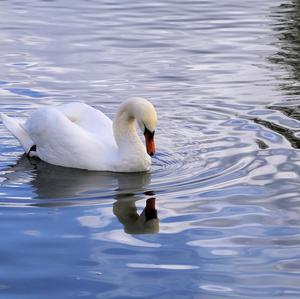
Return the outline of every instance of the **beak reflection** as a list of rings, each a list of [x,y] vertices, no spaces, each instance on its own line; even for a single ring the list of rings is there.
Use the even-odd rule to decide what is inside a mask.
[[[125,200],[119,199],[114,203],[113,208],[113,212],[118,219],[120,223],[124,226],[124,231],[129,234],[142,234],[159,233],[159,221],[157,211],[155,206],[156,198],[152,197],[146,200],[146,205],[141,214],[138,214],[136,204],[136,200]]]

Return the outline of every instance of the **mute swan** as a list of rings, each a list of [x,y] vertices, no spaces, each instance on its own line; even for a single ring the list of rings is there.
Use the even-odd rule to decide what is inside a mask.
[[[132,172],[149,171],[151,163],[151,157],[155,152],[154,136],[157,120],[156,111],[152,104],[144,98],[132,98],[122,103],[113,122],[102,112],[84,103],[71,103],[55,107],[46,107],[40,108],[33,112],[23,124],[1,112],[0,116],[6,128],[18,139],[28,156],[35,156],[51,164],[68,167],[99,171]],[[145,136],[146,146],[142,143],[136,131],[135,122],[139,125]]]

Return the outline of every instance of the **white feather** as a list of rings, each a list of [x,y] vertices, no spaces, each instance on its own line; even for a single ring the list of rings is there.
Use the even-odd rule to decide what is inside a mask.
[[[4,125],[18,140],[26,152],[27,153],[34,144],[34,143],[29,135],[23,127],[21,123],[20,123],[15,119],[12,118],[8,116],[3,113],[0,113],[0,116]]]
[[[154,128],[156,124],[156,114],[153,106],[146,99],[136,98],[127,101],[121,106],[113,123],[109,118],[100,111],[84,103],[72,103],[56,107],[44,107],[38,109],[30,115],[23,126],[13,119],[3,114],[1,116],[4,124],[7,128],[20,142],[27,153],[32,145],[36,145],[37,149],[36,154],[40,159],[52,164],[62,166],[92,170],[126,172],[146,171],[150,169],[151,160],[137,134],[133,120],[135,119],[140,123],[146,123],[149,127]]]

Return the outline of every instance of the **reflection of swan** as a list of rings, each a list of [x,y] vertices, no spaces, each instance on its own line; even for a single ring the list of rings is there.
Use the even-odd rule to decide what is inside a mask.
[[[88,198],[90,194],[94,194],[98,190],[103,196],[106,192],[110,192],[109,196],[112,197],[125,193],[126,194],[135,193],[141,191],[146,191],[142,188],[150,182],[150,173],[124,173],[102,172],[90,171],[61,167],[49,164],[37,159],[32,158],[28,159],[24,154],[18,161],[16,165],[9,168],[5,176],[10,183],[20,179],[18,174],[30,173],[31,174],[29,182],[37,195],[37,198]]]
[[[151,197],[146,201],[146,205],[144,209],[140,215],[137,213],[137,209],[135,204],[135,200],[131,198],[129,201],[128,198],[121,198],[114,203],[113,208],[114,213],[117,217],[124,227],[124,231],[129,234],[155,233],[159,232],[159,221],[157,215],[157,211],[155,208],[155,198]]]
[[[71,103],[56,107],[42,107],[31,114],[23,125],[2,113],[0,115],[5,126],[20,142],[28,156],[36,156],[49,163],[56,165],[75,168],[100,171],[133,172],[145,171],[149,170],[151,163],[149,155],[153,155],[155,151],[154,135],[157,119],[155,110],[152,104],[143,98],[135,98],[125,101],[119,108],[113,123],[107,116],[100,111],[84,103]],[[145,136],[146,148],[138,137],[135,126],[135,119]]]
[[[62,200],[70,198],[74,199],[78,198],[87,199],[91,196],[100,200],[103,198],[114,198],[118,201],[114,202],[113,211],[118,219],[124,226],[124,230],[129,233],[149,233],[158,231],[158,224],[157,213],[155,207],[155,200],[152,192],[145,192],[147,186],[150,182],[150,173],[145,172],[141,173],[127,173],[97,172],[61,167],[49,164],[37,159],[27,158],[24,154],[19,160],[16,165],[9,168],[4,175],[8,183],[20,183],[20,179],[27,173],[29,178],[25,182],[33,187],[37,199],[53,198],[56,199],[60,198],[62,201],[56,201],[39,202],[34,205],[39,206],[63,206],[72,205],[71,202]],[[145,209],[140,216],[136,212],[135,201],[143,199],[143,193],[153,198],[148,199]]]

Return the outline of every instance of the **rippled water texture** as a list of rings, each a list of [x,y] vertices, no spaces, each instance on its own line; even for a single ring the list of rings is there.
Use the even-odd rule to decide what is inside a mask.
[[[82,101],[100,109],[112,117],[121,101],[131,96],[144,96],[153,102],[158,112],[157,149],[151,173],[139,174],[114,174],[67,169],[27,160],[16,140],[0,124],[0,214],[0,262],[0,298],[6,298],[156,298],[300,298],[300,292],[300,152],[299,98],[300,94],[300,3],[292,0],[240,1],[235,0],[215,1],[82,1],[9,1],[1,1],[0,18],[0,111],[16,117],[23,117],[40,106]]]

